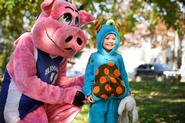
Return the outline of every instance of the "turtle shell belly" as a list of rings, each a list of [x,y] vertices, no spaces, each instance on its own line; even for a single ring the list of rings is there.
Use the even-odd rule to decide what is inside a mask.
[[[94,95],[100,98],[106,99],[112,97],[118,97],[122,95],[124,93],[125,89],[124,83],[121,77],[120,72],[118,69],[118,68],[113,62],[109,62],[105,64],[102,64],[96,71],[94,84],[93,91]]]

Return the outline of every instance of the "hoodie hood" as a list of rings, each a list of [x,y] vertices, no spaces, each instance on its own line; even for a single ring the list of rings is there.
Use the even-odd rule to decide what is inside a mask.
[[[96,34],[97,47],[98,51],[102,53],[103,54],[107,54],[112,55],[116,52],[119,47],[120,43],[120,37],[118,32],[116,28],[113,24],[109,24],[107,23],[105,24],[104,24]],[[103,47],[103,42],[105,37],[109,34],[111,33],[114,34],[116,37],[116,43],[114,48],[108,53],[106,51]]]

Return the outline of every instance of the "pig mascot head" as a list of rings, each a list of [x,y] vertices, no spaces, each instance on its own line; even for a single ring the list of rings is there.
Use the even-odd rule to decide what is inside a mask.
[[[62,0],[45,0],[41,5],[42,12],[32,29],[32,35],[35,46],[39,49],[52,55],[62,56],[67,58],[70,57],[80,50],[85,46],[86,40],[85,36],[83,32],[80,27],[81,25],[86,24],[94,19],[95,18],[86,12],[86,11],[82,10],[78,10],[70,3],[66,1]]]

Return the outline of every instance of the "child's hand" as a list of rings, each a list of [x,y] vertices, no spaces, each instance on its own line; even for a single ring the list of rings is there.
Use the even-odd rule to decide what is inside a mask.
[[[129,93],[128,91],[127,96],[131,96],[132,95],[130,91]]]
[[[91,96],[93,95],[89,95],[87,98],[87,102],[89,103],[93,103],[94,101],[93,97]]]

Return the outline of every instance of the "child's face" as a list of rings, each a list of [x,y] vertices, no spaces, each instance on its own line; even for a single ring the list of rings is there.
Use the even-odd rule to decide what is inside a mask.
[[[113,34],[108,34],[104,39],[103,46],[106,51],[109,52],[113,49],[116,43],[116,36]]]

